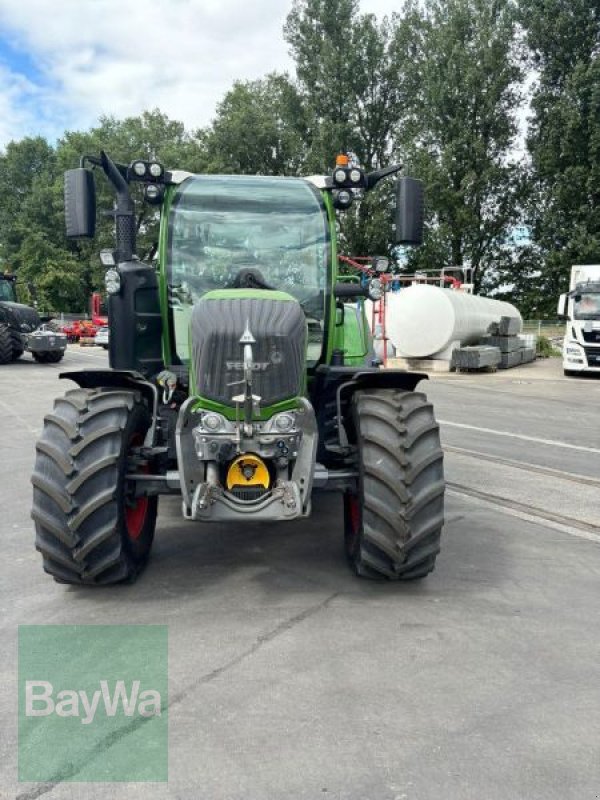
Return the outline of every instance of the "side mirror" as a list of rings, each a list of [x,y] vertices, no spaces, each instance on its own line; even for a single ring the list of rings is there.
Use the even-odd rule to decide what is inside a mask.
[[[424,217],[424,187],[422,182],[416,179],[408,177],[400,177],[396,184],[395,238],[395,243],[399,245],[421,245],[423,241]]]
[[[557,313],[559,317],[566,317],[567,315],[568,298],[567,294],[561,294],[558,301]]]
[[[65,210],[66,234],[68,238],[93,238],[95,233],[96,217],[96,197],[94,179],[91,171],[84,168],[76,168],[65,172],[64,194]]]

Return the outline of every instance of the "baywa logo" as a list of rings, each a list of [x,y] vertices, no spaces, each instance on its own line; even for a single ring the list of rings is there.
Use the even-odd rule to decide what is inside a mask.
[[[168,776],[167,677],[167,630],[165,626],[51,626],[20,626],[19,631],[19,780],[27,781],[166,781]]]
[[[100,688],[90,695],[84,690],[64,689],[58,692],[54,700],[54,686],[49,681],[25,681],[25,716],[36,717],[48,716],[54,713],[61,717],[78,717],[83,725],[93,723],[102,699],[104,712],[107,717],[115,717],[119,713],[131,718],[136,713],[144,717],[161,715],[161,696],[157,690],[145,690],[140,693],[140,681],[134,681],[128,694],[124,680],[115,681],[112,694],[107,680],[100,680]]]

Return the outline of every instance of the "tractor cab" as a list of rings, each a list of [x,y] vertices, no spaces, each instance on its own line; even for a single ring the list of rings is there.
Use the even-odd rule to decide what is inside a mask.
[[[0,276],[0,302],[7,302],[18,303],[15,287],[15,276],[6,274]]]
[[[300,304],[308,330],[307,362],[310,367],[320,359],[323,347],[329,283],[330,247],[329,224],[323,198],[316,188],[304,179],[255,176],[194,176],[185,180],[174,192],[168,218],[166,270],[169,316],[173,345],[172,361],[188,363],[190,359],[190,321],[194,306],[210,292],[228,290],[273,290],[287,293]]]

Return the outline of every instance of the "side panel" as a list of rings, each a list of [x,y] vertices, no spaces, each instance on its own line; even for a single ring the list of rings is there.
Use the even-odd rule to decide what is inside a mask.
[[[121,288],[118,294],[109,295],[109,320],[110,328],[109,349],[110,367],[116,370],[134,370],[147,377],[157,374],[163,368],[162,353],[162,322],[159,301],[159,289],[155,269],[141,262],[132,261],[119,264]]]
[[[327,312],[325,320],[325,338],[323,350],[323,359],[326,364],[331,363],[332,353],[336,346],[335,341],[336,332],[335,328],[336,318],[336,303],[332,289],[336,282],[338,277],[338,261],[337,238],[336,221],[335,212],[330,192],[322,192],[323,201],[326,209],[329,226],[330,247],[329,256],[331,260],[329,266],[329,273],[331,276],[331,282],[327,287]]]
[[[163,358],[166,365],[173,365],[173,340],[172,317],[168,300],[168,284],[166,270],[168,250],[168,223],[170,216],[173,194],[176,188],[171,185],[167,190],[161,213],[158,255],[158,263],[159,267],[158,276],[160,309],[162,318],[163,340]]]
[[[362,366],[369,362],[370,358],[374,357],[371,338],[362,301],[351,303],[346,303],[337,309],[336,342],[336,348],[342,350],[344,354],[344,364],[348,366]]]

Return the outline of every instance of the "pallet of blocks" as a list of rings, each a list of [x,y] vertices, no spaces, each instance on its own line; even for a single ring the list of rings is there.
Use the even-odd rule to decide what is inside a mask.
[[[479,370],[495,370],[501,362],[501,353],[498,347],[485,346],[477,345],[457,348],[452,352],[451,368],[458,372],[462,371]]]

